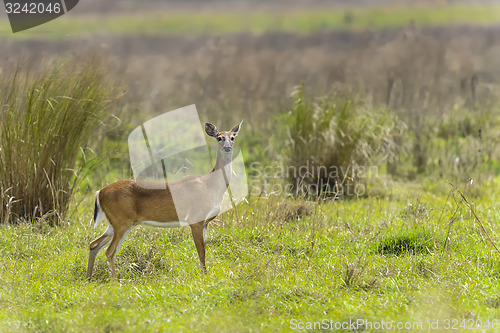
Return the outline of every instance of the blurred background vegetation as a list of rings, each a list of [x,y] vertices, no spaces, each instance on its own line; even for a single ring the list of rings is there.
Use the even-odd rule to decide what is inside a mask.
[[[368,189],[363,195],[383,195],[392,182],[425,179],[463,182],[471,178],[480,181],[500,173],[498,141],[500,132],[498,109],[500,74],[500,6],[486,1],[378,1],[374,2],[320,1],[89,1],[83,2],[62,18],[28,31],[12,34],[4,13],[0,15],[1,60],[2,142],[2,165],[2,201],[4,220],[8,220],[14,206],[33,201],[29,208],[21,208],[27,218],[44,216],[48,211],[29,198],[38,197],[40,189],[25,182],[35,173],[31,161],[38,155],[26,155],[14,142],[34,145],[27,150],[34,152],[50,138],[41,138],[36,142],[21,141],[31,123],[41,126],[31,112],[43,113],[51,120],[42,131],[48,133],[65,124],[57,120],[79,122],[80,111],[92,113],[78,140],[68,135],[75,131],[69,126],[59,138],[67,144],[45,145],[49,161],[62,152],[67,152],[65,169],[84,171],[73,189],[84,196],[110,182],[131,176],[126,143],[130,130],[154,116],[190,104],[196,104],[202,120],[213,122],[220,128],[229,128],[241,119],[246,121],[239,140],[248,166],[252,163],[262,169],[270,165],[296,166],[315,165],[340,168],[354,165],[378,167],[376,177],[353,178],[341,173],[336,177],[320,174],[299,177],[287,175],[278,179],[259,179],[262,184],[269,181],[292,183],[296,190],[302,184],[323,184],[328,192],[340,183],[361,183]],[[44,202],[56,202],[54,192],[66,193],[64,207],[73,193],[68,187],[75,174],[59,184],[54,163],[53,175],[45,176],[56,186]],[[44,99],[27,106],[22,100],[31,97],[40,91]],[[60,66],[67,62],[90,65],[82,73],[80,65]],[[67,101],[58,108],[47,102],[53,100]],[[87,74],[99,72],[99,77],[89,83]],[[254,180],[258,173],[248,168]],[[13,116],[19,123],[12,128]],[[262,185],[261,195],[269,194]],[[60,74],[49,74],[56,67]],[[62,114],[49,115],[54,109]]]

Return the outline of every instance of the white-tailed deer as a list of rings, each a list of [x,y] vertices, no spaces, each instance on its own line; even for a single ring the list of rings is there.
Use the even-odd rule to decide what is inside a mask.
[[[218,141],[218,147],[216,163],[211,172],[205,175],[189,177],[178,181],[163,183],[159,186],[153,183],[130,180],[121,180],[102,188],[96,195],[94,215],[94,229],[101,221],[105,215],[109,223],[107,230],[98,238],[90,243],[87,273],[87,279],[91,278],[95,259],[100,250],[109,244],[106,253],[113,280],[117,280],[114,261],[117,252],[130,230],[138,225],[145,225],[157,227],[177,227],[185,225],[190,226],[202,270],[206,272],[205,257],[205,248],[207,224],[219,214],[223,196],[228,187],[232,171],[231,166],[234,141],[241,127],[241,122],[229,131],[218,132],[217,127],[210,123],[205,123],[205,132]]]

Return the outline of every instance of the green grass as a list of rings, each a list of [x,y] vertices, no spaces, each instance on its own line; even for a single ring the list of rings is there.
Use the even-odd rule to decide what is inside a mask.
[[[334,29],[359,29],[409,26],[410,22],[414,22],[418,25],[479,24],[498,24],[500,20],[500,5],[484,5],[470,6],[457,4],[448,6],[438,7],[425,6],[413,7],[390,6],[384,7],[360,7],[305,11],[301,12],[294,11],[270,12],[228,12],[206,13],[188,12],[182,11],[154,13],[109,15],[108,16],[74,15],[70,14],[34,29],[15,34],[15,38],[31,38],[35,37],[50,38],[72,37],[86,35],[127,34],[142,35],[189,34],[195,35],[232,33],[245,31],[255,33],[259,33],[270,30],[306,33],[323,30]],[[0,38],[14,38],[5,20],[0,27]]]
[[[418,231],[411,230],[410,232],[394,235],[381,240],[377,247],[377,251],[379,254],[390,255],[397,255],[412,254],[430,252],[433,248],[433,235],[432,235],[425,231]]]
[[[302,322],[324,320],[343,321],[366,319],[375,322],[422,322],[424,326],[432,319],[472,319],[492,322],[499,314],[500,295],[498,288],[500,273],[500,258],[484,240],[466,208],[461,205],[455,215],[456,201],[417,186],[412,192],[403,192],[391,200],[372,198],[315,204],[309,214],[288,214],[298,205],[284,204],[275,199],[255,199],[218,218],[210,225],[207,252],[208,275],[201,274],[194,246],[188,229],[163,230],[139,227],[132,232],[117,255],[119,283],[109,282],[109,270],[102,252],[98,258],[92,282],[85,281],[88,243],[102,231],[91,230],[92,199],[90,195],[64,227],[53,228],[24,224],[18,226],[0,225],[0,331],[94,332],[99,331],[207,331],[212,332],[289,331],[293,319]],[[483,188],[485,197],[474,197],[476,208],[493,239],[498,241],[500,232],[496,208],[499,193],[493,185]],[[416,244],[425,243],[426,251],[407,251],[396,255],[378,254],[377,245],[405,236]],[[457,218],[451,227],[447,247],[443,248],[451,216]],[[416,229],[434,237],[420,239]]]

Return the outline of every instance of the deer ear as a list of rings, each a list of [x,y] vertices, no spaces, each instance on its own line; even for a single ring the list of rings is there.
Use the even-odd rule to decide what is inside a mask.
[[[216,138],[218,134],[218,131],[215,125],[212,124],[207,122],[206,124],[205,122],[205,132],[211,137],[212,137]]]
[[[234,136],[237,136],[238,134],[239,129],[240,131],[241,125],[243,123],[243,119],[240,123],[232,128],[231,131],[232,132],[234,133]]]

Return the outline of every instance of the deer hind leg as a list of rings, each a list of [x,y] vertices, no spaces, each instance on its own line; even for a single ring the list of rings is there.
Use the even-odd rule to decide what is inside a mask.
[[[113,235],[113,228],[110,224],[107,229],[101,236],[90,243],[89,248],[89,255],[87,273],[87,279],[90,279],[92,275],[95,259],[97,255],[105,246],[111,242]]]
[[[126,224],[120,228],[115,230],[113,237],[109,246],[106,251],[106,256],[108,260],[112,278],[115,281],[117,281],[117,277],[115,269],[114,261],[116,254],[118,250],[121,246],[127,235],[133,227],[133,223],[129,223],[131,224]]]
[[[193,224],[190,225],[193,238],[198,254],[199,259],[202,272],[206,272],[205,257],[205,246],[204,233],[205,235],[204,228],[204,221]]]

